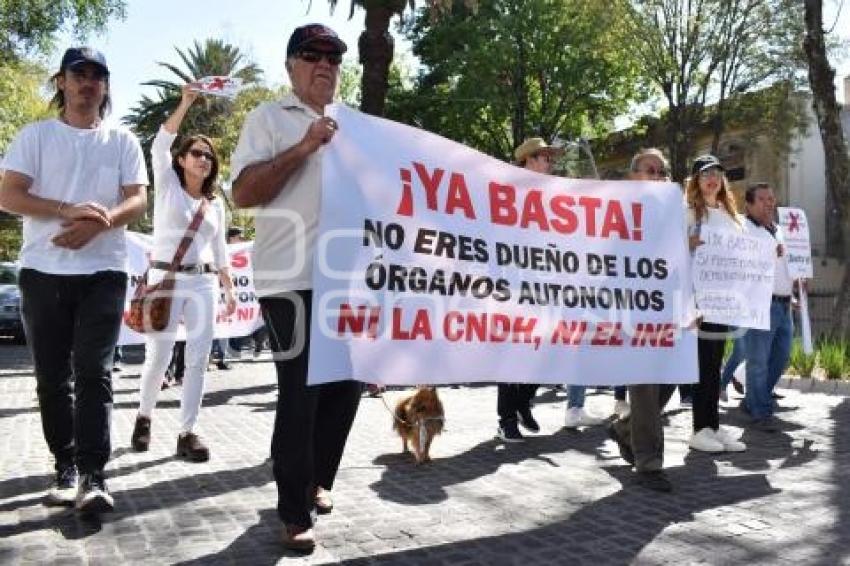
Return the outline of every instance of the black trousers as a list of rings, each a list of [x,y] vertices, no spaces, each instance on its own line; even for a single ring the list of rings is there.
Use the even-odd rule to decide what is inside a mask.
[[[530,409],[530,405],[532,400],[536,394],[539,385],[535,384],[511,384],[499,383],[497,389],[497,410],[500,425],[505,425],[509,423],[516,423],[518,419],[517,414],[518,412]]]
[[[675,390],[676,386],[667,384],[641,384],[628,386],[628,391],[631,407],[630,414],[624,419],[619,419],[613,423],[619,437],[631,446],[635,459],[635,467],[638,472],[645,472],[661,470],[663,466],[664,438],[661,413]]]
[[[312,526],[314,502],[313,493],[317,486],[331,490],[338,470],[346,441],[357,411],[362,391],[362,384],[352,380],[307,386],[312,290],[291,292],[260,299],[260,304],[269,333],[271,348],[275,355],[278,386],[278,397],[271,448],[274,475],[278,492],[278,514],[283,523],[307,527]]]
[[[697,432],[706,427],[716,430],[719,428],[719,403],[721,368],[726,338],[729,333],[729,326],[704,322],[699,325],[698,354],[699,380],[693,387],[693,431]]]
[[[58,469],[76,463],[81,473],[101,471],[110,457],[110,432],[112,401],[111,369],[125,301],[127,278],[124,272],[104,271],[86,275],[53,275],[30,269],[22,269],[19,278],[24,326],[35,369],[38,397],[44,436]]]

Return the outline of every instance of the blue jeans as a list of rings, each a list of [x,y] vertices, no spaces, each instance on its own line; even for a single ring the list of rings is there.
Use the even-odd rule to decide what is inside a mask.
[[[567,408],[584,408],[585,398],[586,386],[572,385],[567,386]]]
[[[723,368],[721,379],[721,391],[725,390],[732,379],[735,371],[744,360],[745,356],[745,347],[744,338],[746,334],[745,334],[733,340],[733,349]]]
[[[788,364],[790,355],[793,332],[793,327],[789,303],[772,300],[770,308],[770,330],[749,329],[744,338],[747,364],[746,371],[746,392],[744,404],[754,418],[759,419],[773,415],[773,404],[772,393],[775,386]]]

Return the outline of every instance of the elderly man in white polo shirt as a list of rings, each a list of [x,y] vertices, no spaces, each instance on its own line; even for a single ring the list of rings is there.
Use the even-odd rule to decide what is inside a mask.
[[[329,513],[333,505],[329,495],[360,399],[361,384],[351,380],[308,387],[307,383],[312,287],[311,276],[316,244],[321,190],[321,160],[324,146],[332,141],[337,123],[322,114],[335,95],[342,56],[347,48],[332,29],[320,24],[309,24],[295,29],[287,46],[286,68],[292,83],[292,92],[279,101],[262,104],[248,115],[232,158],[233,198],[239,207],[255,207],[254,281],[276,359],[279,394],[272,443],[273,470],[278,490],[278,514],[284,525],[282,540],[287,549],[310,552],[314,547],[313,512]]]

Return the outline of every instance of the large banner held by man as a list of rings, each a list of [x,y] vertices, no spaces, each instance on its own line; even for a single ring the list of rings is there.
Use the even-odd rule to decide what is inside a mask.
[[[337,106],[329,108],[340,128],[324,151],[322,204],[315,270],[309,373],[310,384],[351,378],[383,384],[457,383],[482,381],[589,384],[684,383],[697,381],[696,339],[693,330],[682,330],[691,284],[681,189],[673,183],[574,180],[538,174],[500,162],[469,148],[423,131]]]

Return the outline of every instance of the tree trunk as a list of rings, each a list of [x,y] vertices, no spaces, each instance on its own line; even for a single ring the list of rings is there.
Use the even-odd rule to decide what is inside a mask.
[[[850,274],[846,260],[846,255],[850,249],[850,169],[850,160],[840,121],[840,114],[835,95],[834,80],[835,73],[828,61],[822,22],[822,0],[805,0],[805,18],[806,34],[803,44],[808,63],[810,85],[813,97],[813,103],[824,148],[825,156],[827,191],[837,212],[842,232],[840,257],[844,263],[845,272],[836,305],[835,314],[830,332],[834,336],[850,337]]]
[[[388,78],[390,66],[394,55],[394,42],[389,30],[390,19],[398,12],[388,5],[374,2],[366,4],[365,29],[358,40],[359,59],[363,67],[361,82],[361,110],[372,115],[383,116],[385,107],[385,101],[388,88]]]

